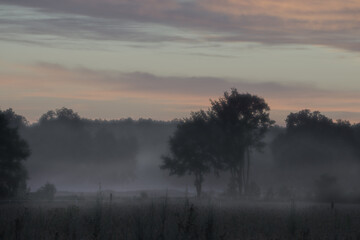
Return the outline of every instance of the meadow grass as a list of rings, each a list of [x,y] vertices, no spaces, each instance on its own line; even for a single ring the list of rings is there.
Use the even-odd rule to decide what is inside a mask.
[[[301,203],[297,202],[270,202],[258,201],[254,202],[246,201],[219,199],[206,200],[163,198],[133,199],[129,198],[111,201],[84,201],[75,203],[66,201],[42,202],[4,203],[0,205],[0,239],[31,240],[65,239],[70,240],[84,239],[95,240],[113,240],[117,239],[126,240],[158,240],[173,239],[177,240],[204,239],[235,239],[349,239],[360,240],[360,207],[356,205],[342,205],[336,204],[333,210],[329,204]]]

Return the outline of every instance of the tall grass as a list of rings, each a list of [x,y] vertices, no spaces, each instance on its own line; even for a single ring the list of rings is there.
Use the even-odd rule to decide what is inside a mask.
[[[63,240],[104,240],[160,240],[173,239],[177,240],[258,239],[360,239],[360,207],[353,205],[339,205],[333,210],[327,205],[306,205],[299,203],[254,203],[230,201],[203,201],[196,199],[173,199],[167,197],[159,199],[155,199],[107,200],[103,199],[91,202],[86,201],[78,205],[56,202],[38,202],[19,204],[0,204],[0,239],[11,240]]]

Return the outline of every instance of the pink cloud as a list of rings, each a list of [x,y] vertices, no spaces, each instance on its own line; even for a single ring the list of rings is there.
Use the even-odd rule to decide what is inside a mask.
[[[126,31],[122,28],[116,28],[117,25],[122,24],[126,21],[133,21],[144,24],[151,23],[183,29],[188,29],[197,34],[204,41],[226,41],[239,42],[243,41],[258,42],[268,44],[304,44],[323,45],[355,51],[360,51],[358,38],[360,31],[360,2],[353,0],[346,1],[338,0],[319,1],[309,0],[251,0],[247,1],[231,0],[202,0],[192,1],[158,0],[72,0],[57,1],[53,0],[0,0],[0,3],[11,4],[30,7],[35,7],[48,14],[57,13],[68,13],[93,17],[91,25],[80,24],[82,20],[70,21],[68,15],[63,21],[59,20],[43,22],[40,28],[37,21],[22,24],[31,24],[38,27],[40,32],[58,34],[74,37],[88,37],[106,38],[115,40],[122,39],[136,41],[183,41],[187,40],[169,33],[159,35],[153,32],[151,36],[143,31],[139,36],[137,31]],[[99,20],[106,19],[112,21],[107,23]],[[74,27],[83,30],[74,32]],[[116,27],[108,28],[109,24]],[[89,18],[82,21],[89,22]]]
[[[0,89],[6,89],[6,92],[12,96],[3,95],[0,100],[9,104],[16,102],[19,104],[24,103],[30,99],[39,99],[45,107],[48,99],[58,99],[59,102],[66,101],[80,102],[84,105],[90,106],[96,102],[101,102],[103,104],[128,101],[136,103],[153,110],[154,114],[161,111],[165,115],[176,117],[182,112],[186,116],[192,110],[206,109],[209,105],[209,98],[216,99],[221,96],[223,92],[233,87],[237,88],[241,92],[249,92],[263,97],[269,104],[273,113],[280,113],[300,110],[306,108],[332,113],[348,112],[353,114],[352,121],[360,121],[360,98],[357,91],[346,91],[324,90],[312,86],[300,84],[296,85],[288,85],[271,82],[255,82],[238,79],[227,79],[203,77],[158,76],[147,73],[135,72],[131,73],[111,71],[96,71],[83,68],[70,69],[58,65],[42,64],[17,67],[22,71],[13,74],[9,73],[5,74],[0,73]],[[135,107],[127,114],[131,115],[133,111],[142,111]]]

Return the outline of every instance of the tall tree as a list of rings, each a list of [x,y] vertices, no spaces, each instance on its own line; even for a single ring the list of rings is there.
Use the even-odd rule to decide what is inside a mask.
[[[23,165],[23,161],[30,155],[30,151],[27,143],[19,136],[17,128],[10,125],[10,121],[7,117],[8,112],[4,112],[0,111],[0,198],[9,198],[14,197],[22,190],[26,190],[26,184],[27,174],[26,170]]]
[[[243,194],[249,184],[250,170],[250,155],[252,150],[261,150],[264,146],[262,139],[268,129],[274,122],[269,117],[269,107],[263,99],[257,96],[248,93],[244,94],[240,94],[235,88],[229,92],[225,92],[223,97],[211,102],[211,108],[209,111],[209,115],[214,126],[213,129],[217,129],[214,140],[216,143],[214,146],[216,159],[231,173],[232,179],[237,184],[239,195]]]
[[[170,150],[170,154],[162,157],[163,161],[160,169],[166,169],[170,171],[169,175],[175,175],[182,176],[186,174],[193,175],[195,178],[194,183],[197,192],[197,196],[200,196],[202,191],[202,184],[204,180],[204,175],[211,170],[211,158],[212,160],[209,141],[209,134],[210,134],[207,114],[203,111],[199,111],[191,114],[191,117],[180,121],[174,134],[169,140]]]

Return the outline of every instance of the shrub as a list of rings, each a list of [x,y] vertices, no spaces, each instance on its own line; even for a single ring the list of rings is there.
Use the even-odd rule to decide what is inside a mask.
[[[38,189],[35,194],[37,198],[49,200],[53,200],[55,196],[57,190],[56,189],[55,185],[47,182],[47,183]]]

